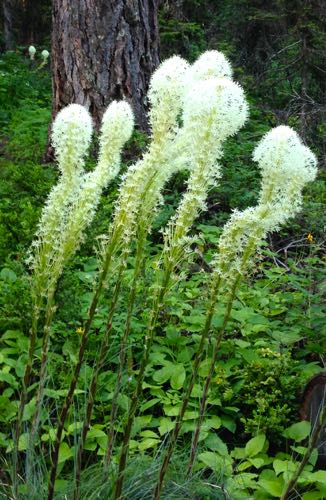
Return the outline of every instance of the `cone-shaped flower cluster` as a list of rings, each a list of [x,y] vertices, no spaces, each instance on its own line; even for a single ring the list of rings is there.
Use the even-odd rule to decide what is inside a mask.
[[[217,78],[224,78],[232,79],[232,68],[229,62],[221,52],[214,50],[204,52],[189,68],[186,74],[185,84],[190,91],[192,86],[199,82],[216,77]]]
[[[48,59],[50,54],[49,53],[45,48],[41,53],[41,54],[43,61],[44,65],[46,63]]]
[[[262,185],[258,205],[254,208],[249,208],[242,212],[235,211],[225,226],[219,241],[219,251],[214,263],[215,274],[221,276],[226,281],[232,281],[232,277],[237,273],[244,273],[247,269],[251,257],[268,232],[277,230],[300,210],[302,199],[302,190],[307,182],[313,181],[317,174],[316,159],[314,155],[307,147],[303,145],[299,137],[294,130],[286,126],[280,126],[271,130],[260,142],[254,152],[253,157],[259,164],[262,176]]]
[[[151,78],[148,96],[149,101],[151,105],[149,116],[153,140],[158,141],[158,136],[175,132],[177,127],[177,119],[181,109],[185,86],[185,75],[189,65],[185,60],[177,56],[175,56],[163,62],[154,73]]]
[[[84,232],[86,228],[92,221],[96,211],[100,198],[102,192],[117,175],[120,169],[121,151],[123,146],[130,138],[133,130],[134,120],[130,106],[125,102],[117,102],[113,101],[109,106],[104,114],[102,121],[100,140],[100,147],[98,163],[94,171],[87,174],[83,177],[80,189],[73,200],[65,226],[58,258],[58,265],[61,258],[60,266],[62,268],[64,264],[75,252],[78,248],[84,237]]]
[[[172,155],[172,144],[178,130],[178,118],[181,109],[184,89],[184,75],[189,65],[181,57],[172,57],[161,64],[151,78],[149,93],[149,99],[151,106],[149,117],[151,126],[151,142],[147,151],[142,159],[128,169],[121,186],[114,218],[110,229],[111,239],[113,234],[120,234],[119,238],[123,243],[125,249],[129,246],[130,240],[136,231],[138,214],[141,206],[146,214],[151,213],[151,221],[155,212],[155,208],[160,198],[160,193],[165,183],[176,169],[175,165],[176,160]],[[148,220],[145,224],[151,224]]]
[[[70,176],[74,175],[76,170],[80,171],[83,166],[83,162],[88,150],[90,144],[92,133],[92,120],[90,115],[83,106],[76,104],[71,104],[60,111],[57,116],[53,124],[52,133],[52,142],[59,168],[63,174]]]
[[[34,60],[36,52],[36,48],[32,45],[30,45],[28,50],[29,54],[31,60]]]
[[[182,118],[183,126],[180,132],[179,144],[182,144],[184,158],[191,172],[188,184],[188,188],[178,208],[176,215],[170,222],[165,232],[164,256],[166,260],[166,266],[175,266],[187,245],[187,234],[199,212],[206,208],[205,201],[210,187],[214,185],[221,174],[217,159],[222,156],[222,143],[228,137],[236,133],[244,124],[248,115],[248,109],[242,88],[231,80],[218,77],[232,73],[224,57],[217,52],[207,53],[207,66],[205,66],[205,53],[194,65],[194,71],[191,67],[188,71],[189,76],[195,75],[193,87],[187,86],[188,91],[185,95]],[[202,75],[203,81],[199,80]]]
[[[44,294],[45,283],[51,271],[50,262],[53,255],[59,250],[62,234],[62,230],[65,225],[70,204],[80,187],[83,174],[84,159],[91,141],[92,131],[92,120],[86,109],[79,105],[75,104],[69,106],[58,113],[53,125],[52,134],[52,143],[55,149],[56,156],[61,174],[58,184],[51,191],[42,212],[35,239],[32,245],[33,254],[28,259],[34,271],[34,285],[39,289],[38,293]]]
[[[94,171],[86,174],[83,169],[85,158],[92,138],[92,119],[85,108],[77,104],[70,105],[59,112],[53,124],[52,143],[55,149],[55,154],[61,174],[58,184],[53,189],[50,194],[43,210],[36,239],[33,243],[34,255],[30,258],[34,273],[34,287],[37,283],[37,294],[46,295],[46,289],[54,290],[58,279],[66,262],[75,252],[83,238],[84,231],[93,218],[102,191],[117,174],[119,170],[121,149],[126,141],[130,138],[133,128],[133,117],[132,112],[128,104],[124,102],[113,102],[108,108],[103,117],[100,139],[100,151],[98,164]]]

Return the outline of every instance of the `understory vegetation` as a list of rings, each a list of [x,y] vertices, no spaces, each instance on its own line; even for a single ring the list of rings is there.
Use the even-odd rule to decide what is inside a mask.
[[[244,67],[235,59],[235,76],[245,89],[250,108],[250,121],[224,144],[219,185],[210,187],[204,209],[191,226],[187,260],[181,259],[172,272],[178,276],[158,306],[154,324],[151,318],[159,270],[168,221],[174,216],[186,190],[189,171],[173,171],[162,192],[163,198],[148,235],[144,234],[141,259],[135,239],[130,241],[128,250],[113,261],[112,268],[96,306],[71,405],[58,443],[58,419],[73,377],[89,316],[89,308],[103,268],[103,252],[119,195],[121,179],[146,150],[150,139],[138,130],[133,133],[122,154],[121,174],[104,187],[95,216],[77,253],[68,262],[58,280],[52,312],[46,374],[37,425],[37,435],[30,439],[37,409],[40,371],[43,365],[42,324],[38,325],[30,382],[26,388],[24,379],[29,359],[29,339],[33,318],[32,273],[27,263],[46,199],[60,177],[55,164],[42,164],[51,113],[51,84],[49,68],[27,58],[25,48],[2,54],[0,60],[0,406],[0,494],[5,498],[46,498],[55,445],[60,444],[54,498],[114,498],[115,484],[119,478],[119,456],[135,393],[138,401],[130,431],[128,463],[124,472],[124,499],[150,499],[183,402],[183,391],[191,377],[205,322],[215,255],[225,224],[236,209],[242,211],[260,202],[261,171],[251,158],[255,147],[269,129],[282,123],[304,132],[305,141],[320,160],[323,153],[322,134],[326,127],[321,120],[302,122],[298,106],[283,115],[290,90],[294,96],[301,83],[301,67],[291,80],[285,78],[274,84],[284,69],[282,58],[273,59],[268,76],[258,84],[253,66]],[[326,497],[326,471],[312,442],[315,427],[299,417],[303,391],[311,377],[325,371],[325,173],[321,167],[317,178],[304,189],[302,210],[279,230],[270,232],[259,249],[249,276],[236,288],[226,326],[223,321],[230,301],[228,293],[220,294],[203,347],[196,380],[187,405],[164,483],[162,499],[259,499],[282,498],[320,500]],[[163,54],[170,56],[171,46],[193,61],[207,47],[211,29],[196,9],[192,23],[172,18],[168,10],[161,12]],[[78,455],[89,392],[101,346],[109,329],[111,342],[99,370],[88,432],[83,442],[82,458]],[[192,441],[200,414],[199,406],[215,347],[219,341],[218,355],[208,392],[194,463],[188,467]],[[149,324],[155,330],[143,376],[141,393],[136,391]],[[211,40],[233,60],[238,45],[219,35]],[[88,173],[94,172],[100,146],[96,137],[85,167]],[[293,489],[284,497],[284,489],[307,456],[307,460]],[[107,464],[108,430],[113,424],[112,462]],[[22,389],[26,390],[19,431],[17,435]],[[219,17],[227,26],[231,16],[224,7]],[[128,338],[122,352],[120,341],[128,323]],[[223,329],[223,335],[218,342],[215,333]],[[126,368],[119,372],[122,354]],[[81,478],[76,472],[81,459]],[[109,422],[115,404],[115,419]],[[112,293],[119,286],[115,302]],[[198,8],[201,2],[188,2]],[[314,84],[316,96],[321,90]],[[130,315],[131,290],[133,303]]]

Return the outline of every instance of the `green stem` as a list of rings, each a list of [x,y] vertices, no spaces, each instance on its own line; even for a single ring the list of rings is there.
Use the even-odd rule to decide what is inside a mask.
[[[136,296],[137,287],[137,283],[141,270],[143,260],[144,248],[146,233],[142,230],[138,239],[135,266],[131,288],[128,300],[128,307],[127,316],[124,333],[120,344],[119,363],[119,368],[112,401],[112,405],[109,425],[107,451],[105,459],[104,472],[104,478],[107,479],[107,473],[111,461],[115,434],[114,431],[114,424],[116,419],[118,408],[118,396],[121,389],[122,378],[127,356],[127,342],[130,331],[132,315]]]
[[[85,443],[90,425],[97,388],[97,383],[99,374],[105,362],[110,340],[112,329],[112,321],[118,300],[121,286],[121,279],[125,266],[123,262],[120,267],[109,312],[106,328],[101,344],[99,354],[96,360],[86,405],[86,412],[77,452],[75,476],[75,483],[74,500],[75,500],[79,497],[80,483],[82,456]]]
[[[191,473],[193,466],[196,454],[200,433],[201,428],[205,413],[208,393],[212,378],[214,374],[220,346],[227,324],[229,320],[235,295],[238,285],[240,281],[240,277],[239,275],[231,289],[231,294],[229,299],[224,317],[222,326],[217,335],[210,366],[208,375],[206,379],[201,400],[199,414],[197,421],[196,426],[191,446],[191,452],[188,466],[187,475]]]
[[[40,299],[33,304],[32,322],[30,331],[28,355],[27,363],[26,364],[23,378],[18,411],[15,432],[15,437],[14,439],[15,443],[13,457],[13,464],[15,477],[19,478],[18,469],[18,451],[20,435],[21,435],[24,411],[27,399],[27,393],[30,385],[33,365],[33,358],[36,346],[39,315],[41,305],[41,301]],[[15,483],[14,492],[15,498],[18,498],[18,479]]]
[[[150,352],[154,337],[157,320],[162,303],[169,284],[172,271],[171,267],[165,270],[163,281],[157,292],[157,296],[154,300],[150,322],[145,340],[144,349],[144,353],[139,370],[135,389],[132,395],[129,409],[127,422],[124,428],[124,432],[122,445],[119,462],[118,475],[114,499],[117,500],[121,498],[128,452],[131,433],[139,398],[141,391],[146,367],[148,363]]]
[[[32,421],[32,426],[29,435],[29,441],[27,459],[27,477],[32,468],[34,457],[34,450],[35,440],[38,428],[42,405],[47,372],[47,364],[51,324],[54,313],[54,289],[53,293],[49,292],[45,314],[45,320],[42,343],[41,359],[41,363],[39,375],[39,383],[37,392],[35,409]],[[27,486],[29,487],[30,483],[27,479]]]
[[[191,452],[189,461],[187,474],[189,475],[192,471],[199,439],[200,431],[206,407],[207,396],[211,381],[213,376],[221,342],[232,310],[232,306],[235,296],[236,291],[241,280],[242,275],[246,268],[249,260],[256,248],[257,238],[261,231],[260,227],[257,227],[254,236],[250,238],[243,253],[240,266],[240,271],[235,278],[231,290],[230,297],[227,304],[227,308],[224,317],[222,326],[216,337],[216,342],[214,348],[208,376],[206,379],[200,405],[199,415],[191,447]]]
[[[46,369],[49,346],[50,332],[51,325],[54,313],[54,303],[53,298],[54,294],[52,293],[48,296],[47,304],[45,314],[45,320],[43,337],[42,341],[41,362],[38,391],[36,398],[36,406],[34,414],[33,419],[31,434],[33,436],[36,434],[39,421],[42,403],[45,384],[46,376]],[[33,446],[33,439],[30,444]]]
[[[281,497],[281,500],[287,500],[290,494],[294,488],[310,457],[313,451],[316,446],[318,439],[326,421],[326,406],[324,406],[323,410],[320,415],[318,422],[316,422],[314,429],[309,442],[309,445],[297,469],[294,473],[292,477],[289,481],[287,485],[285,485],[285,490]]]
[[[48,487],[48,500],[52,500],[54,496],[55,481],[56,477],[60,447],[65,421],[73,399],[74,392],[76,387],[84,357],[86,347],[90,330],[96,311],[97,306],[105,279],[106,279],[110,266],[113,253],[118,239],[114,238],[109,245],[103,265],[103,267],[99,277],[99,281],[90,306],[87,322],[86,322],[82,336],[78,354],[78,358],[66,397],[57,424],[57,429],[52,458],[52,462]]]
[[[159,476],[154,493],[154,500],[159,499],[161,492],[163,482],[171,457],[173,453],[178,436],[181,429],[183,418],[187,408],[193,389],[195,382],[197,378],[204,351],[205,343],[208,337],[215,309],[220,283],[220,277],[215,282],[211,295],[210,304],[206,317],[205,323],[196,355],[193,362],[191,378],[184,393],[180,410],[176,420],[174,429],[169,442],[159,474]]]

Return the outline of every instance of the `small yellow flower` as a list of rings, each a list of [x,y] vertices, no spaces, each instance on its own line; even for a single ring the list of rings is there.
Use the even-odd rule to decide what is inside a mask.
[[[84,331],[84,328],[80,327],[78,327],[78,329],[76,331],[77,334],[82,335],[83,335]]]
[[[310,243],[312,243],[314,240],[313,235],[309,232],[306,238],[309,242]]]

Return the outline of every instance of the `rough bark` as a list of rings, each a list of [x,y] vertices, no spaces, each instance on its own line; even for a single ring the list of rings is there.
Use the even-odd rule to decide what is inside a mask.
[[[8,50],[12,50],[14,46],[13,25],[13,0],[3,0],[3,19],[4,37],[5,49]]]
[[[147,129],[146,112],[146,94],[150,76],[159,63],[159,43],[157,13],[157,0],[53,0],[52,62],[53,76],[53,117],[63,107],[71,103],[80,103],[88,108],[98,129],[103,112],[108,103],[114,99],[125,99],[132,105],[138,126],[142,129]]]

